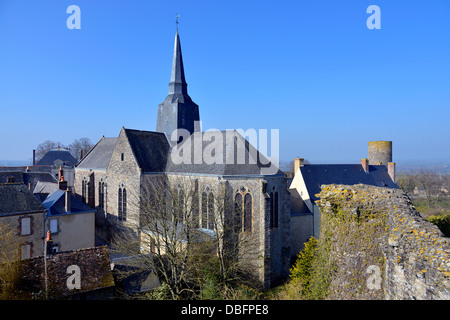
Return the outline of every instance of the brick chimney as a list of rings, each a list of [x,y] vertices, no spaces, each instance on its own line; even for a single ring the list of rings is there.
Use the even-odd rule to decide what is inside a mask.
[[[69,188],[68,187],[65,191],[65,208],[66,212],[70,212],[71,210],[71,192]]]
[[[304,158],[294,158],[294,175],[295,175],[299,168],[304,166]]]
[[[395,182],[395,172],[396,164],[392,162],[388,162],[387,168],[388,166],[388,172],[392,180]]]
[[[369,160],[366,158],[362,159],[361,160],[361,164],[365,172],[368,173],[369,171]]]
[[[61,190],[65,191],[67,189],[68,185],[67,181],[64,181],[63,171],[61,165],[59,171],[59,172],[58,189]]]

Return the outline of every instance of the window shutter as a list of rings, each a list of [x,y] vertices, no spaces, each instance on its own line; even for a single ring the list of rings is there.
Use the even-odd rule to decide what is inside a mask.
[[[21,235],[27,235],[31,234],[31,218],[27,217],[28,218],[21,218]]]
[[[31,258],[31,248],[30,244],[26,244],[21,246],[21,259],[27,259]]]
[[[57,233],[58,231],[58,221],[56,219],[52,219],[51,221],[50,219],[50,232],[53,233]]]

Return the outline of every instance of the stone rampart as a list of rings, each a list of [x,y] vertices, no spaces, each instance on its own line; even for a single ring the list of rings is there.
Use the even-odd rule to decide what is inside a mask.
[[[362,185],[349,186],[341,185],[323,185],[318,203],[321,213],[321,227],[319,245],[326,255],[328,277],[325,273],[326,299],[450,299],[450,240],[444,236],[438,228],[421,217],[405,193],[400,190]]]

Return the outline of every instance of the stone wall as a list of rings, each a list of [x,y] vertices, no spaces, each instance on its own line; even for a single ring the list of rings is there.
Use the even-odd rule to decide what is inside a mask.
[[[323,186],[318,203],[321,211],[321,235],[319,241],[326,267],[324,272],[326,299],[450,299],[450,250],[449,239],[444,236],[437,227],[422,218],[415,209],[410,200],[401,190],[359,185],[352,186],[334,185]]]

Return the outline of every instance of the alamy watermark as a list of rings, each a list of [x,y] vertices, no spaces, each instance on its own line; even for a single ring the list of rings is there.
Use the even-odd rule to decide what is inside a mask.
[[[278,173],[279,161],[279,129],[261,129],[257,130],[252,128],[245,130],[241,129],[220,131],[213,129],[202,132],[198,131],[191,134],[188,130],[182,129],[178,129],[173,132],[171,136],[171,140],[175,145],[171,152],[171,158],[172,164],[177,165],[185,164],[190,165],[257,165],[260,170],[260,175],[272,175]],[[267,155],[270,150],[270,156]]]
[[[371,290],[377,290],[381,289],[381,280],[382,282],[381,274],[381,270],[379,266],[375,265],[370,265],[366,270],[366,274],[369,274],[369,278],[368,276],[366,283],[368,289]]]

